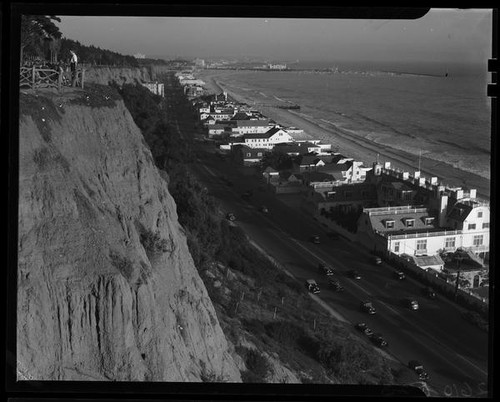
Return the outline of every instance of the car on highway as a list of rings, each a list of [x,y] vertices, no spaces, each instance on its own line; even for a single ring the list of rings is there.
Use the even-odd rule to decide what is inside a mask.
[[[334,275],[334,270],[330,267],[323,263],[319,263],[318,266],[318,270],[323,274],[329,276]]]
[[[380,347],[387,347],[388,345],[388,343],[381,334],[377,333],[375,334],[373,334],[370,338],[373,343],[377,346]]]
[[[361,279],[361,277],[360,273],[356,270],[350,270],[352,271],[348,271],[350,272],[348,273],[350,277],[354,279],[359,280]]]
[[[414,311],[419,309],[419,305],[418,301],[412,298],[405,298],[403,301],[404,305],[411,310],[415,310]]]
[[[320,237],[318,235],[314,235],[310,237],[310,241],[315,244],[320,244]]]
[[[429,376],[428,374],[425,370],[423,365],[420,361],[416,360],[412,360],[408,362],[408,367],[414,371],[418,376],[420,380],[425,381],[429,380]]]
[[[376,310],[371,301],[365,300],[360,303],[360,306],[361,310],[371,315],[376,314]]]
[[[394,271],[393,274],[396,279],[401,280],[405,279],[405,275],[403,271],[397,270],[398,271]]]
[[[306,287],[308,290],[310,292],[314,294],[320,293],[320,289],[318,285],[314,279],[310,279],[306,280]]]
[[[227,213],[226,218],[230,221],[235,221],[236,219],[235,215],[232,213]]]
[[[427,297],[431,299],[436,299],[437,296],[433,289],[429,287],[425,287],[423,288],[422,289],[422,294]]]
[[[330,278],[328,282],[329,286],[335,291],[337,292],[341,292],[344,291],[344,288],[338,280],[331,278]]]
[[[366,323],[362,322],[355,324],[355,328],[360,331],[364,333],[366,336],[370,337],[374,334],[372,330],[368,327]]]

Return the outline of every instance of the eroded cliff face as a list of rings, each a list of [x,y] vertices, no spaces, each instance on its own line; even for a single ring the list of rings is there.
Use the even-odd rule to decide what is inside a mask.
[[[175,204],[168,191],[167,183],[155,166],[140,132],[122,101],[104,94],[100,108],[72,103],[72,96],[83,97],[80,90],[77,95],[21,95],[19,179],[18,326],[18,378],[50,380],[198,381],[207,377],[240,382],[240,375],[218,321],[212,304],[190,256],[183,230],[178,223]]]
[[[138,68],[120,68],[98,67],[93,67],[85,69],[85,82],[89,82],[98,84],[107,85],[111,82],[115,82],[120,85],[127,83],[144,82],[154,81],[158,79],[158,75],[171,71],[168,67],[160,65],[151,65],[153,66]]]

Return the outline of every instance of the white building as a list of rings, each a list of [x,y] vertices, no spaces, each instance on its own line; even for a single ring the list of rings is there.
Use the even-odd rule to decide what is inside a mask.
[[[142,83],[142,85],[149,89],[151,92],[157,95],[164,97],[164,85],[163,83],[155,82],[144,82],[146,83]]]
[[[243,139],[246,146],[253,148],[262,148],[271,149],[277,144],[283,142],[289,142],[293,141],[292,137],[285,131],[277,127],[274,127],[261,134],[247,134],[243,135]]]
[[[415,256],[435,255],[444,252],[453,252],[460,248],[471,251],[476,255],[482,255],[489,251],[489,221],[490,217],[489,208],[487,204],[471,200],[460,200],[446,214],[446,227],[439,226],[439,216],[434,215],[429,208],[418,206],[399,206],[375,208],[365,208],[358,221],[358,237],[360,241],[378,250],[391,252],[398,255],[405,254]]]

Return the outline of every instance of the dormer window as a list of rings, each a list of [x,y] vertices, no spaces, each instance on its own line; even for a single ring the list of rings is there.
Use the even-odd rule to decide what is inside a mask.
[[[415,219],[411,218],[407,218],[405,221],[406,228],[407,227],[414,227],[415,223]]]
[[[434,221],[434,217],[425,217],[424,220],[425,225],[431,225]]]
[[[386,229],[390,229],[394,228],[395,222],[394,220],[385,220],[385,227]]]

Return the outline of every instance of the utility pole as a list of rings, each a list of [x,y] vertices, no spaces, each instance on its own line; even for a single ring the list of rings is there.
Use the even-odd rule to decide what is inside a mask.
[[[456,256],[457,266],[457,274],[456,279],[455,292],[454,296],[455,300],[456,301],[458,294],[459,285],[460,275],[460,270],[461,262],[463,258],[463,257],[458,255]]]

